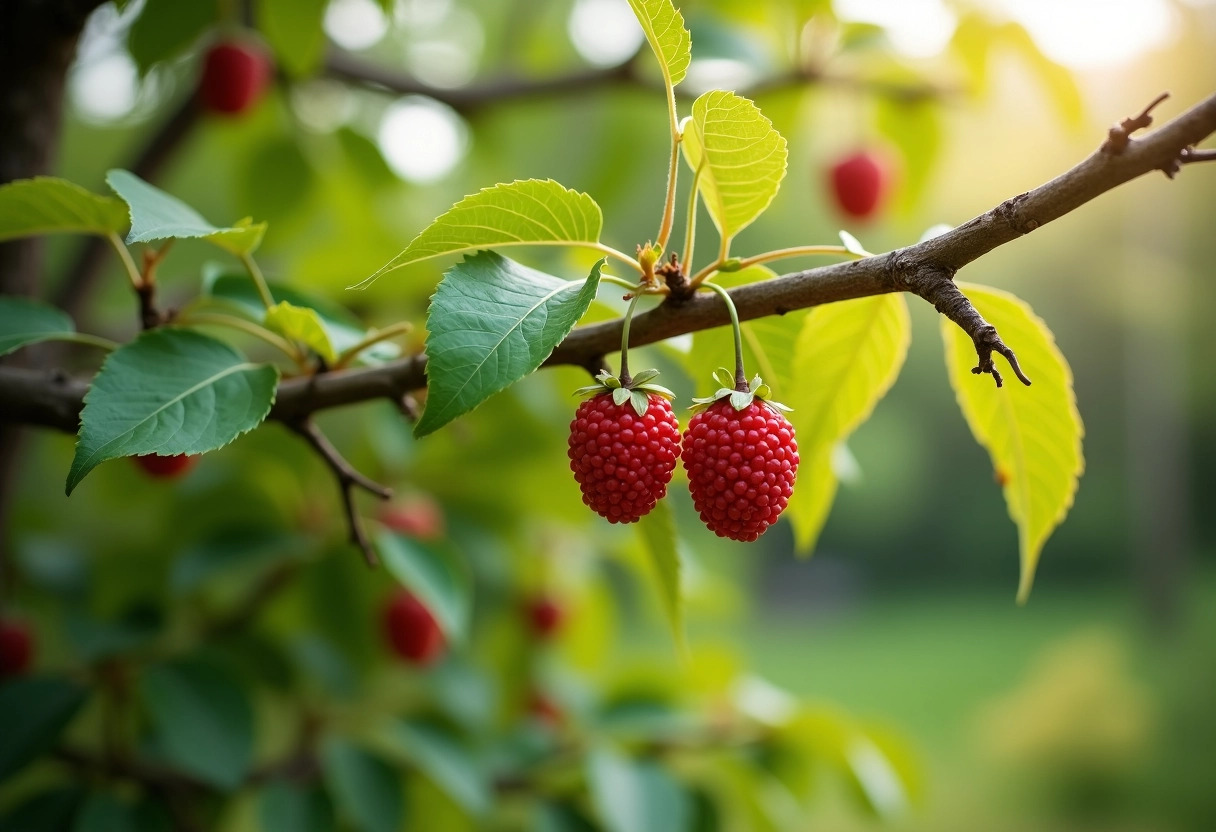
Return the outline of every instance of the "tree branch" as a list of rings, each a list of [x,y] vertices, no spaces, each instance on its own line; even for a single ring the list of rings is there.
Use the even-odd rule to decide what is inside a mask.
[[[328,56],[324,68],[326,74],[339,79],[402,95],[418,94],[438,100],[466,115],[488,106],[494,106],[520,99],[532,99],[589,94],[604,89],[634,88],[649,91],[661,91],[663,87],[648,80],[637,69],[637,54],[615,65],[599,69],[591,69],[543,79],[506,78],[454,88],[434,87],[400,71],[336,50]],[[923,83],[905,83],[830,73],[819,69],[807,68],[783,73],[759,81],[750,87],[738,91],[742,95],[753,96],[810,85],[833,86],[909,102],[956,95],[958,91]],[[688,97],[691,91],[677,89],[677,95]]]
[[[288,423],[289,427],[305,439],[325,461],[335,476],[341,491],[351,540],[361,551],[369,566],[376,566],[378,562],[376,552],[367,535],[354,501],[354,490],[358,487],[386,500],[392,496],[392,490],[377,483],[356,470],[338,451],[310,417],[306,416],[300,420]]]
[[[1010,349],[953,284],[957,271],[985,254],[1064,215],[1105,192],[1154,170],[1168,171],[1187,153],[1207,152],[1186,150],[1216,132],[1216,98],[1214,94],[1142,139],[1131,139],[1117,152],[1100,149],[1067,172],[1031,191],[1019,195],[935,238],[888,253],[784,275],[768,281],[735,288],[730,292],[742,321],[818,305],[903,290],[924,298],[968,333],[977,347],[978,371],[993,373],[992,353],[1002,353],[1023,381]],[[424,354],[382,365],[283,381],[269,417],[292,425],[320,410],[381,398],[399,403],[408,392],[426,387]],[[0,368],[0,420],[40,425],[75,432],[87,383],[57,374],[13,368]],[[674,336],[728,324],[730,315],[717,295],[699,295],[685,301],[669,301],[633,319],[630,341],[636,345],[651,344]],[[596,366],[599,358],[618,349],[622,323],[618,320],[576,328],[555,350],[544,365]]]

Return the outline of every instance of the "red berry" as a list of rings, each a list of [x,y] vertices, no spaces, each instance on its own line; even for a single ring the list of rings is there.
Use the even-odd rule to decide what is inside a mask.
[[[527,613],[533,630],[539,637],[548,637],[554,635],[561,625],[565,616],[564,608],[552,598],[542,596],[534,599],[528,604]]]
[[[665,494],[674,471],[679,445],[679,428],[669,402],[659,394],[647,393],[649,405],[644,416],[639,416],[628,400],[622,405],[614,404],[612,393],[603,393],[584,401],[579,407],[571,424],[568,455],[575,478],[580,486],[585,504],[612,523],[632,523],[646,515]]]
[[[552,728],[560,728],[564,722],[564,714],[561,708],[549,697],[538,691],[533,691],[528,695],[527,710],[530,715],[540,722]]]
[[[28,670],[32,663],[34,648],[32,633],[25,624],[15,621],[0,622],[0,677],[5,677],[22,674]]]
[[[148,454],[132,457],[131,458],[139,468],[149,475],[156,478],[175,478],[184,474],[193,467],[197,460],[197,455],[189,455],[181,454],[169,456],[162,456],[154,454]]]
[[[271,63],[261,50],[244,43],[229,42],[215,45],[205,54],[200,89],[201,100],[209,111],[229,115],[239,114],[251,108],[261,97],[271,77]]]
[[[395,652],[403,659],[410,663],[422,666],[430,664],[442,654],[446,643],[444,635],[429,609],[413,595],[403,590],[394,594],[385,609],[384,616],[385,634]]]
[[[878,209],[886,192],[888,180],[887,169],[881,158],[871,152],[861,151],[848,156],[834,164],[830,171],[832,190],[837,205],[844,214],[857,219],[870,218]]]
[[[419,494],[405,497],[385,507],[380,514],[380,519],[383,524],[397,532],[421,540],[432,540],[443,536],[445,529],[445,519],[441,508],[437,502],[427,495]]]
[[[688,474],[694,506],[709,529],[720,536],[742,541],[754,541],[772,524],[786,507],[794,485],[799,459],[793,427],[780,413],[758,399],[738,412],[725,397],[693,416],[683,438],[682,462]]]

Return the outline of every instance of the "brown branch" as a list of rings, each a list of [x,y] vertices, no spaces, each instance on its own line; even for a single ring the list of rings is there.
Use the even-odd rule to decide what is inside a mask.
[[[539,79],[505,78],[454,88],[434,87],[400,71],[336,50],[327,57],[324,71],[332,77],[401,95],[418,94],[438,100],[466,115],[484,108],[518,100],[587,95],[605,89],[634,88],[649,91],[662,91],[661,86],[649,80],[637,70],[637,54],[616,65]],[[909,102],[954,96],[958,91],[923,83],[905,83],[830,73],[822,70],[808,68],[774,75],[738,92],[743,95],[754,96],[811,85],[833,86]],[[677,88],[677,96],[690,97],[694,94],[690,90]]]
[[[960,269],[994,249],[1067,214],[1101,194],[1142,175],[1158,170],[1216,131],[1216,98],[1214,94],[1142,139],[1132,139],[1118,155],[1099,150],[1067,172],[1029,192],[1018,195],[942,235],[902,249],[864,259],[815,268],[732,289],[731,294],[742,321],[782,314],[802,308],[895,291],[906,291],[926,299],[968,333],[976,345],[979,372],[993,372],[992,353],[1002,354],[1013,366],[1013,352],[955,288],[953,278]],[[292,425],[321,410],[384,397],[398,404],[406,393],[426,387],[425,356],[419,355],[380,366],[287,380],[281,384],[270,417]],[[44,372],[0,367],[0,419],[76,431],[86,382]],[[637,346],[654,343],[670,337],[728,324],[730,317],[718,296],[702,294],[680,303],[667,302],[633,319],[630,341]],[[617,320],[576,328],[554,351],[545,364],[587,366],[619,348],[621,322]]]
[[[337,479],[343,500],[351,542],[360,549],[369,566],[377,566],[378,560],[375,550],[368,537],[354,500],[354,489],[360,488],[385,500],[392,496],[392,490],[377,483],[355,469],[332,444],[311,418],[306,417],[298,421],[288,423],[289,427],[305,439],[325,461]]]

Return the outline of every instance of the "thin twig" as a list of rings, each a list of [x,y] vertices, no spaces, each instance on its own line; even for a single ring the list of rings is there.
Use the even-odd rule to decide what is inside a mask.
[[[378,564],[378,558],[367,534],[355,504],[353,492],[358,487],[385,500],[393,495],[390,489],[370,479],[358,471],[341,455],[311,418],[306,418],[289,426],[306,440],[325,461],[337,479],[342,495],[351,541],[361,550],[368,565],[373,567]]]
[[[1100,149],[1104,152],[1117,155],[1126,149],[1131,140],[1131,134],[1137,131],[1151,126],[1153,119],[1150,112],[1169,97],[1169,92],[1163,92],[1145,107],[1138,115],[1124,119],[1109,129],[1107,138]]]

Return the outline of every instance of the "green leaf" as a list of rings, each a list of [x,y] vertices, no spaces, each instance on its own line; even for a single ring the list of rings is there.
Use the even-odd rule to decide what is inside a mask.
[[[137,822],[132,808],[108,792],[92,792],[88,796],[79,811],[71,828],[72,832],[137,832]]]
[[[910,341],[910,323],[906,303],[902,294],[892,293],[815,307],[806,319],[793,350],[792,372],[797,382],[786,398],[793,410],[789,417],[796,430],[802,466],[788,510],[795,529],[796,544],[801,552],[812,550],[828,514],[837,484],[829,462],[833,449],[866,420],[900,374]]]
[[[253,753],[253,712],[246,695],[236,680],[220,668],[195,659],[186,659],[148,667],[144,670],[139,687],[158,735],[160,749],[174,766],[220,789],[231,790],[241,785],[251,764]]]
[[[691,39],[681,14],[670,0],[628,0],[643,30],[647,40],[659,61],[665,84],[669,87],[674,87],[684,79],[691,60]]]
[[[328,300],[283,285],[269,284],[269,290],[274,301],[314,310],[335,352],[340,353],[364,340],[368,332],[357,317],[345,308]],[[260,295],[247,274],[225,274],[222,269],[204,268],[204,293],[209,300],[217,301],[251,321],[261,324],[266,311]],[[391,360],[400,356],[400,348],[395,344],[382,342],[361,353],[359,358],[380,361]]]
[[[0,713],[5,714],[6,727],[0,734],[0,781],[4,780],[53,746],[59,735],[83,705],[89,693],[88,689],[64,679],[47,676],[32,676],[12,680],[0,685]]]
[[[660,500],[652,511],[639,521],[638,530],[653,567],[658,584],[661,604],[678,647],[682,650],[686,647],[683,621],[683,601],[681,579],[681,563],[678,551],[678,540],[673,512],[668,501]]]
[[[284,781],[272,781],[261,792],[259,803],[259,816],[262,832],[333,832],[337,829],[333,806],[328,798],[321,789]]]
[[[336,353],[318,313],[313,309],[293,305],[285,301],[280,301],[265,312],[265,324],[268,329],[281,335],[289,340],[302,343],[329,364],[336,362]]]
[[[71,828],[71,824],[84,797],[83,790],[71,786],[70,788],[59,788],[37,794],[14,807],[0,818],[0,829],[16,832],[62,832]]]
[[[39,177],[31,179],[17,180],[0,186],[0,240],[42,234],[62,232],[89,233],[103,235],[121,232],[128,224],[127,212],[122,203],[114,198],[97,195],[66,180],[49,177]]]
[[[218,0],[193,0],[188,3],[182,3],[177,0],[148,0],[132,25],[128,37],[127,47],[142,76],[156,63],[173,58],[186,51],[220,16]]]
[[[394,745],[436,785],[471,815],[483,816],[491,806],[489,786],[484,773],[468,750],[460,746],[449,736],[426,724],[401,721],[392,726],[390,737]]]
[[[261,525],[239,525],[231,527],[209,530],[203,538],[187,546],[174,557],[169,574],[169,588],[176,595],[187,594],[218,575],[236,571],[242,567],[262,566],[305,548],[307,544],[297,536],[283,533]]]
[[[693,170],[701,169],[699,184],[702,198],[721,235],[727,239],[732,238],[764,212],[777,193],[786,171],[787,143],[754,103],[731,92],[716,90],[701,95],[694,103],[692,116],[685,120],[684,138],[681,144],[686,159]]]
[[[466,637],[472,606],[472,585],[455,549],[438,543],[427,543],[386,531],[378,535],[376,548],[388,571],[428,607],[447,636],[459,641]]]
[[[220,448],[264,421],[274,400],[279,374],[275,366],[249,363],[235,349],[220,341],[186,329],[167,327],[146,332],[108,355],[86,395],[79,439],[65,489],[69,495],[87,474],[101,462],[123,456],[153,453],[163,455],[196,454]]]
[[[194,209],[167,193],[125,170],[115,169],[107,173],[106,182],[129,206],[131,228],[127,238],[128,244],[175,238],[200,238],[237,255],[251,253],[259,246],[266,229],[266,223],[253,224],[250,220],[243,220],[229,227],[217,227],[208,222]]]
[[[1050,99],[1064,123],[1075,131],[1085,124],[1084,106],[1080,88],[1074,76],[1068,69],[1052,60],[1043,53],[1034,39],[1023,26],[1009,22],[999,28],[999,41],[1014,51],[1038,77],[1043,91]]]
[[[310,74],[315,70],[324,54],[326,42],[322,24],[328,0],[259,0],[256,15],[258,27],[273,49],[279,64],[291,75],[298,76]]]
[[[75,335],[75,328],[71,317],[57,308],[33,299],[7,295],[0,297],[0,356],[6,355],[26,345],[48,341],[69,338]]]
[[[1043,545],[1070,509],[1084,466],[1082,451],[1083,426],[1076,405],[1071,369],[1060,352],[1048,327],[1027,304],[1010,294],[992,288],[960,283],[960,287],[981,315],[1000,332],[1002,339],[1015,347],[1020,364],[1034,385],[1027,387],[1016,382],[997,389],[989,379],[971,374],[977,360],[973,342],[961,329],[944,317],[941,322],[949,377],[966,420],[978,442],[989,451],[1011,518],[1019,529],[1021,572],[1018,594],[1019,602],[1027,600]]]
[[[607,832],[638,832],[642,830],[662,830],[666,832],[685,832],[692,814],[688,793],[665,771],[655,763],[634,761],[601,747],[588,755],[587,776],[593,804]]]
[[[331,738],[323,746],[321,760],[326,781],[343,811],[361,832],[400,832],[404,817],[404,804],[401,778],[399,773],[382,760],[344,739]]]
[[[568,334],[595,298],[604,261],[597,262],[585,282],[568,282],[524,266],[488,250],[469,257],[449,270],[439,285],[429,308],[427,350],[428,395],[424,413],[415,428],[415,436],[423,437],[478,406],[489,397],[536,370]]]
[[[374,274],[354,287],[363,288],[384,274],[410,264],[447,254],[518,245],[592,245],[598,242],[603,220],[600,208],[590,196],[564,187],[555,181],[533,179],[492,186],[466,197],[440,216],[399,254]]]

